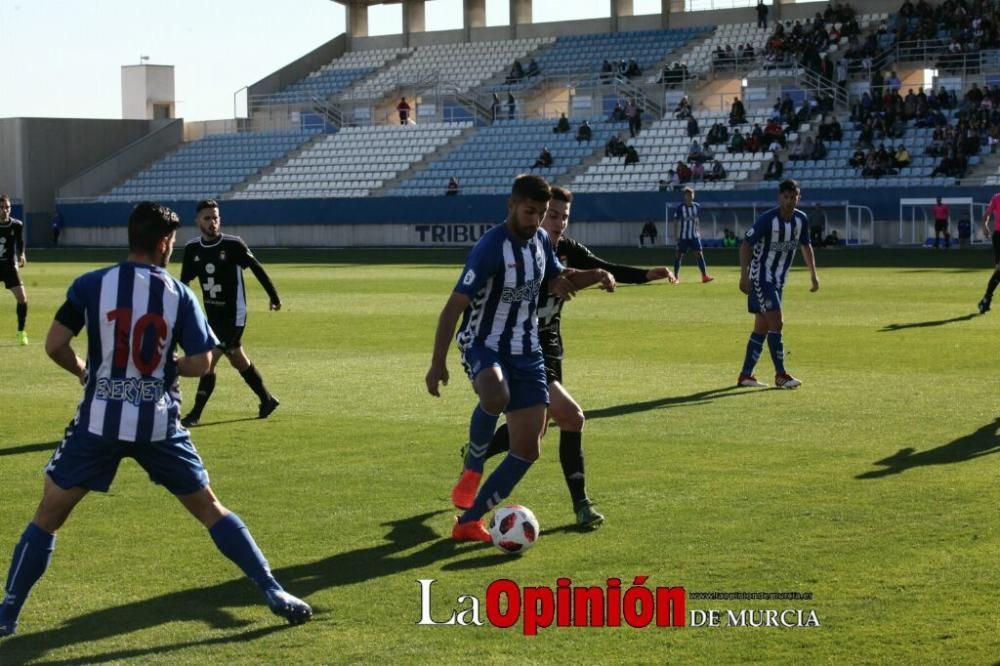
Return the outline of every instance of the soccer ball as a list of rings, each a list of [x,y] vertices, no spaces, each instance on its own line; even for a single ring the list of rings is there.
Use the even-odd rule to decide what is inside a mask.
[[[490,522],[489,528],[493,544],[503,552],[508,554],[521,553],[532,547],[537,540],[540,530],[538,521],[532,511],[525,507],[517,505],[510,505],[497,510],[494,514]]]

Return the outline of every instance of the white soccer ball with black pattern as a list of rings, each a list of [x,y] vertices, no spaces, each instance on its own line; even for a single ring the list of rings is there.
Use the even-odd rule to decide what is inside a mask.
[[[537,541],[540,531],[539,524],[536,517],[530,509],[517,505],[510,505],[497,510],[490,521],[489,528],[493,544],[501,551],[508,554],[519,554],[531,548]]]

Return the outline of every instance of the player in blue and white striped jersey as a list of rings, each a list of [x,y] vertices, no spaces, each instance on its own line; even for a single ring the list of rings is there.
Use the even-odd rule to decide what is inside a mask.
[[[15,549],[0,611],[0,637],[15,633],[19,613],[34,583],[43,575],[55,546],[55,534],[88,491],[108,491],[123,457],[133,457],[157,484],[163,485],[207,528],[218,549],[258,585],[272,611],[296,625],[309,619],[312,611],[306,603],[286,593],[272,575],[265,559],[240,518],[225,508],[210,489],[208,475],[188,433],[179,423],[180,396],[177,389],[178,376],[201,376],[210,368],[212,348],[219,343],[191,291],[166,271],[180,221],[170,209],[145,201],[134,208],[128,223],[129,255],[125,262],[81,276],[73,282],[47,336],[45,350],[55,363],[76,377],[84,387],[84,396],[64,437],[46,467],[42,500]],[[87,330],[87,362],[78,357],[70,342],[85,326]],[[178,345],[186,355],[174,356]]]
[[[684,202],[675,207],[673,214],[674,220],[677,224],[677,242],[674,266],[674,283],[679,282],[680,269],[683,256],[689,251],[694,251],[697,257],[697,261],[703,283],[711,282],[714,278],[707,273],[707,265],[704,259],[700,233],[700,205],[694,201],[695,197],[694,188],[686,187],[683,191]]]
[[[425,379],[429,394],[439,396],[439,383],[447,383],[449,377],[446,362],[448,348],[460,315],[463,319],[457,339],[464,367],[480,400],[470,419],[469,447],[462,475],[452,492],[452,503],[466,511],[459,517],[451,535],[455,540],[491,540],[481,519],[486,512],[510,494],[538,456],[549,398],[545,368],[538,335],[538,297],[544,286],[564,300],[571,298],[575,290],[600,282],[607,288],[614,288],[613,279],[604,271],[574,271],[564,268],[554,254],[548,235],[539,229],[552,193],[548,184],[541,176],[523,175],[514,181],[506,220],[483,235],[470,252],[460,278],[440,316],[436,332],[431,365]],[[501,412],[506,412],[510,438],[510,452],[477,491],[483,472],[484,458]]]
[[[803,258],[810,272],[812,292],[819,290],[814,253],[810,241],[808,218],[805,213],[795,208],[801,196],[799,185],[796,180],[786,179],[780,183],[778,196],[779,206],[760,215],[740,246],[740,290],[748,295],[748,310],[755,315],[754,328],[748,343],[743,367],[738,379],[738,386],[767,387],[753,376],[753,370],[761,354],[765,338],[776,370],[775,383],[777,387],[791,389],[799,387],[801,382],[787,373],[784,366],[783,326],[781,292],[797,249],[801,245]]]

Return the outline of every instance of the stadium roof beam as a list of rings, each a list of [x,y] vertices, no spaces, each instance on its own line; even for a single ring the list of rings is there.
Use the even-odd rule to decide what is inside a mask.
[[[410,33],[425,31],[425,0],[331,0],[345,6],[347,17],[346,24],[349,37],[368,37],[368,8],[373,5],[394,4],[401,4],[403,12],[403,31],[408,45]],[[467,33],[470,29],[486,27],[486,0],[463,0],[463,26]],[[532,24],[533,20],[533,0],[508,0],[512,37],[516,38],[518,25]],[[619,18],[634,16],[634,0],[608,0],[611,18],[616,31]],[[684,12],[684,0],[661,0],[661,25],[665,28],[669,27],[671,12]],[[776,19],[780,13],[780,5],[790,0],[771,0],[770,7]]]

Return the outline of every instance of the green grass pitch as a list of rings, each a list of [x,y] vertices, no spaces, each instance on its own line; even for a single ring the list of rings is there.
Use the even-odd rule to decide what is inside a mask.
[[[251,313],[244,345],[282,405],[268,421],[256,421],[256,400],[235,371],[222,364],[215,394],[194,437],[222,501],[244,518],[286,589],[314,604],[314,622],[293,629],[266,611],[255,590],[168,493],[151,484],[134,461],[124,462],[110,493],[89,495],[61,531],[52,564],[25,606],[18,635],[0,642],[0,664],[138,663],[173,664],[451,663],[990,663],[1000,658],[997,485],[1000,444],[1000,312],[972,315],[989,273],[986,252],[819,251],[820,291],[812,295],[800,259],[785,290],[787,366],[805,385],[796,391],[734,389],[752,319],[738,290],[735,251],[708,254],[715,282],[702,286],[689,259],[680,283],[582,292],[564,311],[565,384],[589,414],[584,438],[589,488],[608,522],[596,532],[577,532],[560,468],[556,429],[543,441],[543,455],[509,500],[532,507],[543,527],[539,544],[523,557],[507,557],[487,546],[449,542],[453,511],[448,500],[474,399],[454,351],[449,358],[451,382],[435,400],[423,388],[436,318],[459,274],[462,252],[317,251],[261,253],[286,307],[267,313],[265,295],[249,274]],[[40,495],[42,469],[79,399],[79,386],[44,356],[43,337],[72,277],[121,256],[114,252],[36,253],[24,273],[30,301],[29,348],[14,346],[14,299],[0,293],[0,564],[3,568]],[[485,603],[487,585],[505,577],[523,586],[554,586],[560,576],[589,587],[620,577],[626,591],[636,576],[649,576],[647,586],[682,586],[690,592],[810,592],[811,600],[687,600],[687,610],[722,610],[722,627],[550,627],[525,637],[520,622],[508,629],[485,626],[420,626],[422,579],[434,579],[432,616],[443,623],[467,594]],[[727,627],[726,610],[814,610],[821,627]],[[607,251],[609,258],[643,265],[673,261],[665,249]],[[756,374],[770,383],[774,371],[766,351]],[[184,392],[193,397],[195,380],[184,380]]]

